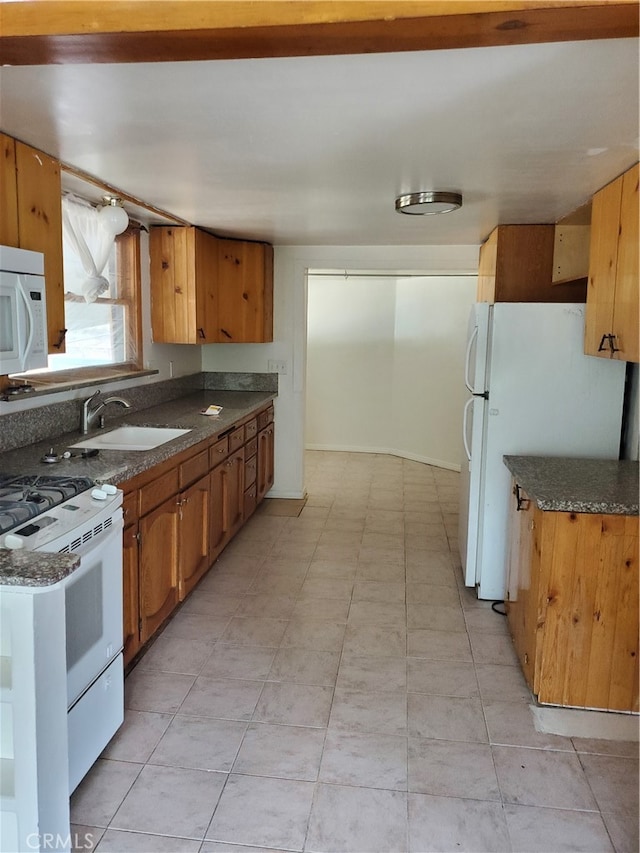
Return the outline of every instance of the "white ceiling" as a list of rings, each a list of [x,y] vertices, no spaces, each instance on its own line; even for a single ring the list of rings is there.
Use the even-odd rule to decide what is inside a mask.
[[[479,244],[497,223],[554,222],[589,199],[593,192],[638,160],[638,40],[629,39],[390,54],[153,64],[5,67],[0,70],[1,129],[151,204],[221,234],[267,240],[278,245],[380,245]],[[398,194],[429,189],[461,190],[465,199],[461,211],[440,216],[415,217],[395,213],[394,200]]]

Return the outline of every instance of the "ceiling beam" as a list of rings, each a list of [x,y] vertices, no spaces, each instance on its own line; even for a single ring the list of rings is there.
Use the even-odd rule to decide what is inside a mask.
[[[629,37],[639,36],[639,3],[635,0],[529,0],[525,2],[493,2],[489,0],[383,0],[263,0],[254,3],[243,0],[86,0],[16,0],[0,3],[0,64],[27,65],[78,63],[154,62],[410,51]]]

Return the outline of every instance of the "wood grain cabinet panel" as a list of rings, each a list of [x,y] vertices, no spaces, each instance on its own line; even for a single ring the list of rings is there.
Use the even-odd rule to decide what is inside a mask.
[[[208,474],[178,496],[179,516],[179,549],[178,556],[179,600],[183,600],[209,568],[210,564],[209,558],[210,548],[209,544],[210,528],[209,518],[210,514],[210,479]]]
[[[586,302],[586,285],[580,282],[554,285],[552,280],[553,274],[555,225],[498,225],[480,248],[477,297],[478,301],[499,302]]]
[[[638,673],[638,518],[618,515],[542,511],[537,507],[518,511],[514,502],[511,518],[511,539],[507,609],[510,631],[527,682],[540,703],[574,707],[638,712]]]
[[[139,574],[138,551],[138,524],[132,524],[124,528],[123,541],[123,631],[124,661],[125,665],[129,663],[141,647],[140,638]]]
[[[139,524],[140,540],[139,563],[140,605],[140,643],[145,643],[155,632],[174,609],[178,600],[179,508],[175,495],[140,520]]]
[[[269,342],[273,340],[273,249],[269,244],[232,240],[219,240],[218,267],[218,318],[217,341],[226,343]]]
[[[16,140],[0,132],[0,244],[8,246],[19,246],[18,211],[15,141]]]
[[[640,363],[640,337],[639,316],[640,310],[638,253],[639,249],[638,183],[640,178],[638,164],[595,194],[592,204],[592,218],[585,332],[585,354]]]

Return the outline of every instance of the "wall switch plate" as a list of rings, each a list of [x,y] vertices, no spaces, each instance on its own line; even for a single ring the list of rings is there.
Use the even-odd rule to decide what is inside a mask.
[[[287,375],[287,360],[268,360],[268,372],[275,373],[282,375]]]

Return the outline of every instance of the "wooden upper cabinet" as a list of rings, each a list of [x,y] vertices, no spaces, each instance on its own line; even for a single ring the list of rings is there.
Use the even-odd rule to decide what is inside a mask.
[[[586,354],[640,363],[640,351],[638,314],[640,310],[638,252],[638,197],[639,165],[635,166],[599,191],[593,198],[585,340]]]
[[[0,154],[1,158],[0,165],[0,245],[19,246],[17,186],[16,177],[15,139],[0,133]]]
[[[273,248],[267,244],[224,239],[219,241],[218,268],[218,317],[217,340],[221,342],[269,342],[273,340]]]
[[[154,342],[167,343],[214,343],[215,283],[217,272],[217,241],[215,237],[193,227],[160,226],[150,230],[151,298],[152,329]]]
[[[259,343],[273,340],[273,248],[265,244],[222,239],[194,227],[159,226],[152,228],[150,237],[152,322],[154,342],[201,344],[219,342]]]
[[[0,134],[2,159],[0,169],[0,242],[4,245],[14,246],[44,253],[47,307],[47,317],[49,352],[54,353],[64,352],[64,337],[65,333],[62,238],[61,182],[59,162],[46,154],[6,135]]]
[[[480,248],[477,301],[499,302],[584,302],[586,298],[586,287],[584,283],[552,284],[555,225],[499,225]]]

